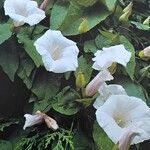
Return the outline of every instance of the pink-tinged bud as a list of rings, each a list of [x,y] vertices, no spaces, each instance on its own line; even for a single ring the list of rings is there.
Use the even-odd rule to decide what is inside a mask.
[[[108,72],[110,71],[105,70],[103,71],[102,71],[96,75],[96,76],[86,87],[85,92],[86,96],[91,96],[95,94],[97,92],[101,85],[103,85],[105,81],[109,81],[113,79],[113,76]]]
[[[24,116],[26,119],[25,124],[23,128],[24,130],[28,127],[34,126],[34,125],[43,123],[44,121],[46,123],[47,127],[52,129],[53,130],[57,130],[59,128],[57,122],[52,118],[45,114],[40,112],[41,111],[37,111],[35,115],[25,114]]]
[[[144,51],[144,56],[150,58],[150,46],[146,47],[143,51]]]
[[[47,10],[46,9],[48,5],[49,0],[44,0],[40,6],[39,8],[43,10]]]
[[[128,129],[121,137],[119,141],[119,147],[118,145],[119,149],[120,150],[129,150],[131,143],[133,139],[139,132],[139,130],[135,128],[134,129],[132,128],[133,129]]]

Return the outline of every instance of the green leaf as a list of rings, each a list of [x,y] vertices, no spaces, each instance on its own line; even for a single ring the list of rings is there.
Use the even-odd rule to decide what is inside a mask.
[[[141,30],[149,30],[150,28],[150,26],[146,25],[143,24],[139,22],[131,21],[131,24],[135,25],[136,27],[137,28]]]
[[[17,72],[17,75],[22,79],[24,83],[27,87],[29,90],[32,86],[32,85],[34,74],[32,74],[32,72],[35,67],[34,62],[29,58],[25,55],[26,56],[21,57],[20,59],[20,63],[19,68]]]
[[[94,40],[87,40],[89,41],[85,41],[84,45],[84,49],[85,53],[89,53],[90,52],[95,53],[97,50],[98,49],[96,45]]]
[[[1,44],[7,40],[11,37],[12,33],[10,29],[10,25],[8,24],[0,24],[0,44]]]
[[[79,94],[74,90],[69,87],[66,87],[56,96],[55,101],[52,106],[54,110],[55,110],[60,113],[66,115],[71,115],[75,114],[79,111],[79,107],[75,101],[75,100],[79,98]]]
[[[59,74],[59,76],[55,74],[43,71],[39,72],[37,72],[33,85],[32,89],[31,90],[38,98],[38,100],[50,99],[48,98],[55,96],[58,91],[60,87],[60,83],[61,85],[60,80],[61,76]]]
[[[132,80],[133,80],[135,71],[135,64],[136,66],[135,61],[135,51],[133,46],[125,36],[120,36],[120,43],[124,45],[127,50],[132,53],[132,54],[131,58],[126,67],[126,70]]]
[[[42,100],[40,101],[35,101],[33,107],[33,113],[37,112],[38,110],[45,113],[49,111],[52,106],[53,101],[47,100]]]
[[[107,7],[109,11],[113,11],[115,8],[115,7],[117,0],[101,0]]]
[[[97,2],[97,0],[74,0],[76,2],[82,6],[89,7],[93,5]],[[73,0],[72,0],[73,1]]]
[[[0,46],[0,65],[5,73],[7,74],[11,81],[14,81],[14,77],[18,68],[19,64],[19,59],[17,51],[16,44],[14,40],[15,39],[12,39],[6,42],[1,45]]]
[[[102,49],[103,47],[107,47],[111,46],[112,41],[109,39],[101,35],[98,35],[95,40],[96,46],[99,48],[97,49]]]
[[[101,127],[98,125],[99,124],[95,122],[93,128],[93,136],[96,147],[96,150],[112,150],[112,149],[114,145],[110,139],[108,137]]]
[[[116,84],[122,85],[125,89],[125,90],[129,96],[132,96],[140,98],[144,101],[146,101],[145,95],[143,89],[143,87],[139,84],[135,83],[131,80],[129,80],[131,79],[125,76],[118,76],[114,81],[115,85]]]
[[[93,71],[92,67],[92,63],[90,61],[88,57],[85,57],[81,56],[78,61],[78,65],[79,65],[75,72],[75,76],[77,76],[78,73],[81,72],[84,74],[85,79],[86,83],[88,83],[91,77],[92,71]]]
[[[87,31],[89,31],[91,29],[106,18],[109,14],[109,11],[106,10],[105,7],[101,6],[100,4],[92,6],[93,7],[87,8],[83,7],[78,5],[75,3],[70,2],[69,8],[68,6],[68,2],[67,5],[62,5],[62,4],[61,0],[58,0],[56,4],[57,6],[58,7],[54,6],[52,12],[59,12],[59,14],[61,14],[63,14],[61,19],[59,21],[59,17],[56,16],[59,15],[56,13],[52,13],[51,17],[50,29],[51,28],[56,30],[57,29],[62,31],[64,35],[75,35],[80,34],[78,30],[78,29],[80,25],[83,20],[83,18],[87,18],[86,19],[88,23],[88,27]],[[56,22],[57,22],[58,25],[56,25]],[[61,8],[61,9],[58,8],[62,7]],[[54,20],[56,20],[55,21],[51,21]],[[67,8],[67,13],[66,11]],[[59,25],[59,27],[57,26]],[[63,7],[65,8],[62,8]],[[56,9],[58,10],[55,10]]]
[[[53,7],[51,14],[50,20],[50,24],[52,29],[58,29],[61,25],[63,23],[63,19],[64,21],[66,14],[67,16],[67,11],[69,6],[69,2],[64,0],[65,1],[59,0],[57,0]]]
[[[11,143],[8,141],[0,140],[0,149],[3,150],[13,150]]]
[[[73,141],[74,143],[75,150],[92,150],[93,148],[93,141],[89,138],[88,137],[84,132],[79,130],[75,130],[74,133]]]
[[[34,41],[30,39],[28,34],[29,32],[27,28],[23,28],[17,36],[18,38],[18,42],[22,44],[23,44],[23,46],[26,52],[32,59],[36,66],[38,67],[43,64],[42,61],[41,57],[36,50],[35,46],[34,45]]]

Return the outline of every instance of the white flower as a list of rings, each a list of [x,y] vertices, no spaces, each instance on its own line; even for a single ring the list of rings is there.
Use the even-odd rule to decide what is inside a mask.
[[[34,126],[34,125],[42,123],[44,120],[42,116],[38,114],[33,115],[27,114],[24,115],[24,116],[26,119],[25,124],[23,128],[24,130],[28,127]]]
[[[141,99],[134,97],[130,97],[126,95],[113,95],[108,98],[108,99],[96,112],[96,117],[99,124],[107,134],[112,141],[116,144],[120,141],[123,135],[129,130],[135,127],[138,133],[133,139],[132,138],[131,144],[136,144],[144,141],[150,139],[150,109]]]
[[[78,56],[79,50],[75,42],[72,41],[63,36],[60,31],[50,30],[48,30],[43,36],[38,39],[37,40],[34,44],[38,52],[42,57],[43,62],[45,67],[47,71],[51,71],[57,73],[63,73],[69,71],[75,71],[78,66]]]
[[[25,124],[23,128],[24,130],[28,127],[34,126],[34,125],[43,123],[44,121],[46,123],[47,127],[52,129],[53,130],[57,130],[59,127],[56,121],[52,118],[45,114],[40,112],[41,111],[37,111],[35,115],[25,114],[24,116],[26,119]]]
[[[45,18],[45,12],[42,10],[38,8],[38,6],[37,2],[30,0],[5,0],[4,5],[5,15],[7,15],[11,18],[12,18],[14,22],[14,26],[20,26],[26,23],[27,23],[31,26],[32,26],[39,23],[39,22]]]
[[[126,65],[129,61],[131,57],[131,52],[127,51],[124,46],[125,45],[115,45],[117,46],[112,46],[108,48],[103,48],[103,50],[98,50],[95,54],[95,58],[93,58],[93,61],[95,61],[93,65],[93,68],[97,70],[101,70],[106,69],[111,66],[112,63],[114,62],[124,65],[122,66],[126,66]]]
[[[112,95],[127,95],[127,94],[124,88],[120,85],[115,84],[111,84],[107,85],[105,82],[102,86],[100,86],[99,90],[98,90],[100,94],[99,98],[98,96],[93,105],[96,109],[97,109],[104,104],[107,99]]]
[[[85,91],[86,96],[91,96],[95,94],[98,90],[100,87],[101,86],[106,82],[104,81],[108,81],[113,80],[113,76],[110,74],[108,70],[104,70],[100,72],[92,79],[94,80],[90,81],[90,83],[86,86]]]

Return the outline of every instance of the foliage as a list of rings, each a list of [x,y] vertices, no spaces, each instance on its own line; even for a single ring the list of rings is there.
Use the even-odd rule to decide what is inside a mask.
[[[97,93],[92,97],[85,97],[85,87],[78,89],[75,84],[77,76],[80,72],[84,75],[86,86],[90,81],[98,72],[92,68],[93,63],[92,59],[96,51],[106,47],[113,46],[119,44],[123,44],[127,50],[131,52],[132,56],[126,67],[117,64],[116,72],[113,74],[114,79],[111,83],[123,85],[128,95],[139,97],[150,106],[150,61],[146,59],[141,59],[138,55],[139,51],[150,45],[149,37],[150,33],[150,25],[144,25],[143,22],[149,16],[150,4],[148,0],[134,0],[132,13],[126,22],[120,22],[119,17],[123,14],[122,10],[129,4],[130,0],[50,0],[46,11],[46,18],[38,24],[34,26],[25,25],[15,28],[11,19],[5,15],[3,6],[5,0],[1,0],[0,3],[0,134],[1,138],[0,143],[0,149],[5,150],[35,150],[45,150],[49,149],[56,150],[95,150],[111,150],[116,148],[105,133],[95,121],[95,110],[92,105],[97,96]],[[58,74],[46,71],[41,57],[35,49],[34,42],[46,32],[49,28],[55,30],[60,30],[64,36],[76,42],[79,49],[78,66],[75,72],[67,72],[64,74]],[[34,113],[38,110],[52,116],[58,122],[60,129],[56,131],[48,130],[44,124],[38,125],[30,128],[24,131],[22,129],[24,123],[23,116],[26,113]],[[143,150],[149,144],[149,140],[144,143],[140,144],[139,148],[133,149]],[[43,0],[36,0],[39,6]],[[86,25],[82,22],[86,21]]]

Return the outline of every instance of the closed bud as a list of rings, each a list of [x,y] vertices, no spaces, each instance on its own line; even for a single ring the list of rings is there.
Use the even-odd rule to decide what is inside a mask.
[[[112,64],[108,69],[109,71],[112,75],[116,72],[117,68],[117,63],[112,63]]]
[[[124,13],[128,12],[132,12],[133,3],[131,1],[123,10]]]
[[[150,59],[150,46],[147,47],[143,50],[139,52],[138,56],[143,59],[144,58]]]
[[[85,95],[88,96],[93,96],[98,90],[105,82],[105,81],[109,81],[113,79],[113,77],[110,73],[109,71],[105,70],[103,71],[102,71],[96,75],[92,81],[90,81],[90,83],[86,86],[85,91]]]
[[[84,33],[88,31],[88,23],[87,19],[83,19],[83,20],[80,25],[78,29],[79,33]]]
[[[150,16],[146,18],[143,23],[144,25],[148,25],[149,27],[150,23]]]
[[[78,72],[76,78],[76,87],[80,89],[81,88],[85,87],[85,85],[86,83],[84,74],[82,72]]]
[[[48,1],[50,0],[44,0],[40,6],[39,8],[43,10],[47,10],[46,9],[48,5]]]
[[[127,12],[126,12],[119,17],[119,21],[124,22],[128,22],[129,18],[129,17],[131,14],[131,12],[129,11]]]

